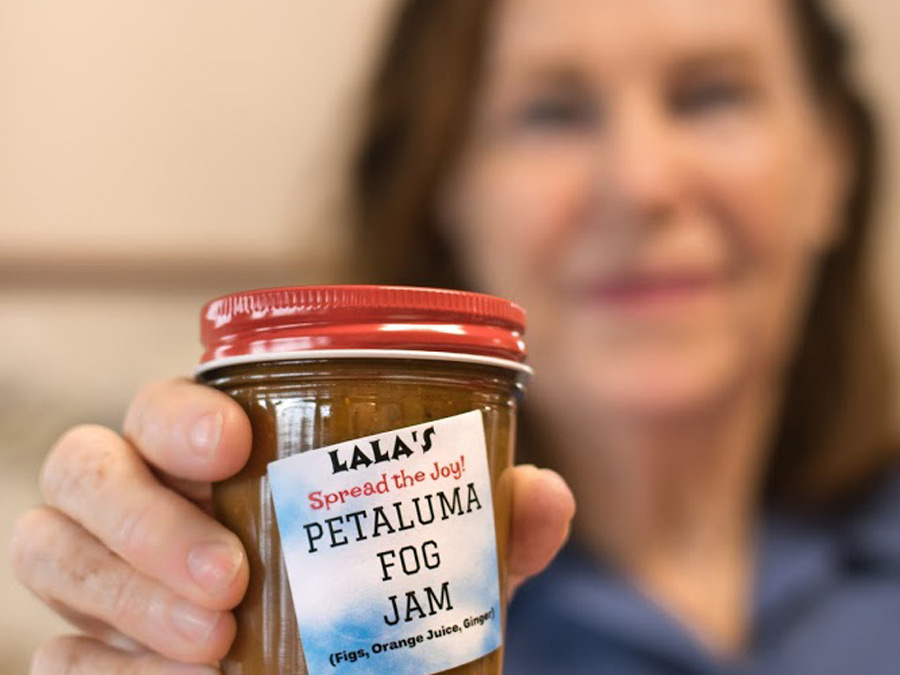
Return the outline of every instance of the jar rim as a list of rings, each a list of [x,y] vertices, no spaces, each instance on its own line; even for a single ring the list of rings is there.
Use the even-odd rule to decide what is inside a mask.
[[[194,374],[196,378],[218,368],[255,363],[271,363],[280,361],[341,359],[388,359],[422,361],[438,361],[464,363],[497,367],[515,372],[518,382],[525,382],[533,376],[533,369],[524,363],[501,358],[481,355],[447,352],[414,350],[364,349],[336,349],[332,350],[309,350],[290,352],[281,352],[269,354],[251,354],[227,357],[201,363],[195,369]]]

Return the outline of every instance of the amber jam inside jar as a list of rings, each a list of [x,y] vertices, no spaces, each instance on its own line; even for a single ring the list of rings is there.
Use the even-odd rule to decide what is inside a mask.
[[[239,632],[223,667],[224,672],[244,675],[320,673],[501,673],[506,589],[506,561],[511,493],[506,474],[512,461],[517,403],[529,372],[524,363],[524,313],[513,304],[490,296],[452,291],[392,287],[346,286],[275,289],[237,294],[213,301],[204,308],[202,330],[206,351],[197,379],[232,396],[248,413],[254,434],[250,461],[239,474],[213,488],[217,517],[240,537],[248,553],[251,572],[248,594],[236,611]]]

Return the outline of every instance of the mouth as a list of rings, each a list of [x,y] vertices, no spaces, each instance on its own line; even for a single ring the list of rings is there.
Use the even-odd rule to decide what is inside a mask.
[[[632,309],[638,310],[679,305],[702,298],[722,289],[726,281],[725,276],[719,273],[700,271],[674,271],[657,273],[625,273],[582,286],[578,294],[581,299],[591,304],[609,308],[625,310]]]

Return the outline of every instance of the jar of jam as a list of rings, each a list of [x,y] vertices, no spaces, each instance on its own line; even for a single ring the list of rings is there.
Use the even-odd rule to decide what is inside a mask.
[[[209,302],[202,311],[201,330],[205,351],[196,378],[230,395],[246,410],[252,424],[253,446],[249,461],[238,475],[213,487],[217,517],[241,538],[250,559],[250,586],[236,613],[239,632],[222,669],[234,675],[352,673],[501,673],[506,589],[506,555],[511,495],[508,471],[512,460],[516,411],[526,378],[523,311],[511,302],[480,294],[434,289],[373,286],[327,286],[271,289],[233,294]]]

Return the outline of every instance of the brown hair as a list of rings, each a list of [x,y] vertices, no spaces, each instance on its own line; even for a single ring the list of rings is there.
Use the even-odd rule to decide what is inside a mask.
[[[794,0],[792,4],[799,43],[813,90],[825,109],[837,113],[845,126],[857,169],[845,215],[846,235],[823,262],[818,285],[789,378],[767,484],[768,497],[796,507],[834,507],[867,487],[897,459],[896,448],[887,442],[892,428],[890,369],[868,281],[865,262],[877,169],[875,123],[850,78],[847,43],[818,0]],[[436,195],[463,142],[479,77],[495,0],[405,0],[396,17],[393,32],[372,83],[368,113],[353,163],[350,188],[359,249],[357,267],[367,281],[466,288],[446,244],[441,240],[434,210]]]

